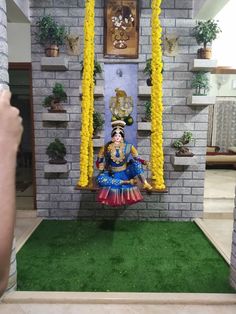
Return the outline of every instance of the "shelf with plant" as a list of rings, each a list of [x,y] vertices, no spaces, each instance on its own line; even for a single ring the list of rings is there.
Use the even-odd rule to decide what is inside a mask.
[[[150,58],[146,60],[145,69],[144,67],[143,73],[147,75],[148,77],[146,81],[147,85],[148,86],[152,86],[151,75],[152,77],[152,70],[151,66],[152,58]]]
[[[219,26],[217,21],[210,19],[206,21],[198,21],[196,26],[193,29],[193,35],[196,39],[196,40],[199,45],[203,44],[203,48],[198,49],[197,54],[198,52],[198,58],[201,59],[211,59],[212,54],[212,50],[211,47],[207,47],[207,45],[211,45],[211,44],[217,37],[221,30]]]
[[[194,74],[191,85],[192,89],[194,90],[190,100],[188,100],[188,104],[190,105],[197,106],[197,105],[201,106],[208,105],[215,102],[216,97],[214,96],[208,96],[208,93],[210,89],[209,79],[209,75],[208,73],[199,71],[199,72],[194,73]]]
[[[45,97],[45,98],[42,104],[44,106],[42,107],[48,108],[48,112],[51,113],[66,113],[66,110],[64,110],[62,103],[63,102],[67,101],[67,95],[62,84],[56,82],[53,88],[52,93],[51,95]]]
[[[102,86],[97,86],[96,83],[96,79],[97,75],[102,73],[102,68],[100,63],[96,60],[94,60],[94,71],[93,75],[94,81],[94,97],[103,97],[104,95],[104,87]],[[81,66],[81,78],[83,74],[83,61],[80,62]],[[82,86],[79,87],[79,93],[81,97],[82,95]]]
[[[65,145],[57,138],[55,138],[55,140],[49,144],[46,150],[46,154],[48,155],[49,159],[49,164],[44,165],[44,172],[47,173],[64,173],[68,172],[69,168],[69,167],[66,160],[65,159],[66,153],[67,153]]]
[[[144,105],[145,107],[145,114],[143,118],[141,120],[143,121],[139,122],[138,123],[138,130],[141,131],[151,131],[151,100],[147,100]]]
[[[96,60],[94,60],[94,71],[93,73],[94,85],[96,85],[96,79],[97,75],[102,73],[102,68],[100,62],[99,62]],[[83,60],[80,62],[81,66],[81,77],[83,76],[83,72],[84,68],[83,64]]]
[[[175,140],[172,144],[172,148],[173,146],[176,150],[176,152],[174,156],[172,154],[171,158],[171,162],[173,165],[180,166],[186,166],[195,165],[197,164],[197,160],[193,153],[190,150],[186,145],[193,141],[193,136],[192,132],[188,131],[185,131],[180,139]]]
[[[186,145],[190,143],[193,139],[193,135],[192,132],[188,131],[185,131],[180,139],[175,140],[172,144],[172,148],[173,146],[176,150],[176,151],[175,155],[179,157],[193,157],[194,155],[190,150],[189,148],[184,145]]]
[[[66,29],[64,25],[59,25],[54,19],[51,15],[46,15],[42,17],[36,22],[37,32],[35,33],[36,39],[36,41],[42,45],[45,49],[45,55],[48,57],[58,57],[59,55],[59,46],[61,46],[65,44],[65,40],[67,35]]]
[[[97,111],[96,110],[93,114],[93,139],[99,139],[100,137],[99,132],[102,131],[103,127],[103,126],[105,122],[103,118],[101,113]]]

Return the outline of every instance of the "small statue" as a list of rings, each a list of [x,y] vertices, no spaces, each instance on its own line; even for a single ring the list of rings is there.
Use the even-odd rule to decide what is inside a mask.
[[[99,175],[97,177],[97,183],[101,188],[98,195],[98,200],[100,203],[112,206],[116,206],[129,205],[143,200],[143,198],[138,187],[136,186],[138,177],[146,190],[152,190],[152,186],[148,183],[143,174],[144,172],[142,165],[148,166],[150,163],[139,158],[136,148],[131,144],[126,143],[124,140],[124,130],[125,122],[121,120],[118,120],[111,123],[112,125],[112,132],[111,134],[112,140],[100,149],[96,163],[97,167],[100,171]],[[131,159],[128,158],[132,155]]]
[[[129,117],[133,110],[133,101],[131,96],[127,96],[126,92],[125,91],[118,88],[115,89],[116,95],[115,97],[111,97],[110,102],[110,110],[112,114],[113,117],[117,117],[119,119],[124,119],[127,117]]]

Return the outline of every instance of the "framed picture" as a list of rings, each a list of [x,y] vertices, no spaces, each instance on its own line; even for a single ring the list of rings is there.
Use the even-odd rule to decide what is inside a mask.
[[[138,58],[139,36],[139,14],[138,1],[132,0],[107,0],[104,9],[104,57],[111,58]]]

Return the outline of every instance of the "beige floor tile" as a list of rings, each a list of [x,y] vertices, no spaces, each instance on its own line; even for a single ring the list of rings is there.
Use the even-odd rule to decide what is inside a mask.
[[[205,183],[204,197],[207,198],[234,198],[236,181],[236,171],[234,170],[222,169],[210,169],[206,170]]]
[[[18,252],[30,236],[34,230],[35,230],[42,220],[43,219],[39,218],[35,217],[36,218],[30,217],[17,217],[16,222],[15,229],[16,247],[16,251]]]
[[[233,224],[233,220],[231,219],[197,219],[195,220],[197,224],[200,227],[204,233],[228,263],[230,263],[231,254],[232,238]]]
[[[0,304],[0,314],[60,314],[129,314],[137,314],[135,313],[144,314],[196,314],[236,314],[236,305],[180,305],[176,304],[170,305],[150,305],[142,304],[144,305],[126,304],[17,304],[19,305],[11,304]]]

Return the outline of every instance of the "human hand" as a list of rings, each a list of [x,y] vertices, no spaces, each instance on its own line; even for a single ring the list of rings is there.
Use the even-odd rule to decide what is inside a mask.
[[[0,93],[0,144],[1,150],[5,153],[11,151],[16,153],[20,143],[21,137],[23,130],[22,123],[22,119],[19,115],[19,110],[11,105],[10,102],[11,93],[7,90],[2,90]]]

